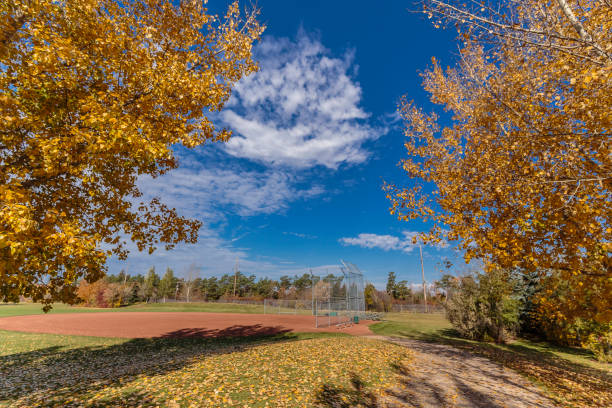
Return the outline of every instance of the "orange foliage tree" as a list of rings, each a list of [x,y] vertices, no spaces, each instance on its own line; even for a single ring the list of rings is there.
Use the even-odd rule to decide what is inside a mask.
[[[107,303],[105,299],[105,292],[109,289],[109,284],[102,279],[99,280],[92,283],[90,283],[84,280],[81,280],[77,288],[76,293],[80,301],[82,301],[84,305],[92,307],[106,307]]]
[[[180,216],[157,199],[138,203],[142,195],[136,184],[137,176],[145,174],[157,177],[178,166],[172,147],[177,144],[193,147],[208,141],[227,141],[230,131],[216,129],[206,113],[220,109],[228,99],[234,82],[257,69],[251,57],[253,44],[263,32],[253,13],[242,14],[235,2],[221,19],[209,14],[200,1],[138,0],[15,0],[0,2],[0,301],[15,301],[21,295],[49,304],[55,301],[74,302],[76,282],[82,277],[92,283],[104,275],[106,258],[112,254],[126,258],[125,237],[135,242],[140,250],[154,251],[159,243],[169,248],[181,241],[195,242],[200,223]]]
[[[403,168],[416,185],[409,188],[386,185],[388,196],[392,203],[391,212],[403,220],[419,218],[432,222],[434,226],[423,239],[435,241],[444,236],[459,241],[467,261],[475,256],[491,266],[541,272],[547,279],[566,282],[571,289],[564,297],[557,296],[553,286],[545,290],[537,301],[557,319],[587,318],[602,322],[612,320],[612,209],[612,168],[611,135],[612,115],[612,5],[609,1],[535,0],[488,2],[472,2],[425,0],[424,13],[434,20],[435,25],[451,24],[457,27],[461,43],[458,66],[445,69],[434,59],[432,68],[424,73],[424,87],[431,95],[431,100],[449,112],[449,124],[443,127],[436,113],[427,114],[406,99],[400,105],[400,112],[405,122],[406,147],[409,157],[403,161]],[[424,189],[426,185],[435,187],[430,194]]]

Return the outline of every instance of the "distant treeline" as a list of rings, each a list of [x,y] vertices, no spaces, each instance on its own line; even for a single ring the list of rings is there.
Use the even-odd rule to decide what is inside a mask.
[[[210,301],[240,299],[245,300],[262,300],[267,298],[282,299],[308,299],[312,297],[313,283],[316,297],[321,298],[344,296],[343,277],[329,274],[322,278],[305,273],[301,276],[282,276],[277,280],[266,278],[258,278],[254,275],[247,276],[240,272],[214,277],[205,278],[197,277],[193,270],[187,273],[188,277],[184,278],[176,277],[172,268],[167,268],[163,276],[159,275],[154,268],[150,268],[146,275],[139,274],[131,275],[122,270],[119,274],[109,275],[97,282],[90,284],[84,280],[80,282],[78,293],[84,304],[99,307],[115,307],[142,302],[191,301]]]
[[[345,297],[343,277],[328,273],[325,277],[312,276],[307,273],[300,276],[282,276],[277,280],[264,277],[259,279],[254,275],[246,275],[240,272],[214,277],[204,278],[198,277],[194,268],[189,270],[186,277],[177,277],[169,267],[161,277],[152,266],[145,275],[141,274],[130,275],[123,270],[116,275],[108,275],[103,279],[91,284],[82,279],[79,285],[78,294],[83,304],[96,307],[117,307],[144,302],[193,301],[218,301],[223,300],[260,301],[264,299],[311,299],[313,296],[318,299]],[[389,274],[386,291],[377,290],[370,282],[365,288],[365,301],[367,310],[391,311],[394,304],[424,304],[423,291],[412,291],[404,281],[396,282],[396,275],[392,272]],[[428,295],[428,304],[438,303],[442,300],[439,293],[432,289]]]

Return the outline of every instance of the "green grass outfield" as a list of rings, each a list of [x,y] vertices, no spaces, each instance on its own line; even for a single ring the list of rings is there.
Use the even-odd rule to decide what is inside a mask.
[[[107,312],[204,312],[227,313],[264,313],[263,305],[236,304],[224,303],[195,303],[143,303],[117,308],[96,308],[77,306],[71,306],[60,303],[54,304],[52,310],[48,313],[84,313]],[[41,304],[30,303],[8,304],[0,303],[0,318],[11,316],[39,314],[43,313]]]

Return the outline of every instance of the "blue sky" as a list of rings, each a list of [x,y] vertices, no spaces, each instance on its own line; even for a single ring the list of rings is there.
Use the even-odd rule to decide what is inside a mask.
[[[420,222],[401,222],[388,213],[389,204],[381,188],[383,181],[411,185],[397,165],[405,154],[401,124],[397,119],[396,108],[399,97],[405,95],[428,110],[433,108],[421,86],[420,72],[427,69],[433,55],[446,65],[453,65],[457,47],[453,31],[436,30],[424,16],[407,10],[416,7],[411,1],[273,1],[259,0],[260,18],[268,27],[254,52],[262,70],[238,83],[231,100],[214,121],[233,129],[234,136],[227,145],[211,144],[191,150],[177,148],[181,167],[160,179],[141,178],[140,184],[146,197],[159,196],[183,214],[203,221],[198,245],[180,245],[169,253],[159,249],[152,256],[133,250],[126,262],[111,260],[108,272],[115,273],[124,267],[131,273],[143,273],[153,264],[159,272],[170,266],[181,276],[194,263],[202,277],[230,273],[237,257],[242,272],[276,278],[284,274],[300,274],[312,267],[316,273],[334,272],[341,258],[354,263],[364,271],[367,280],[382,288],[389,270],[411,283],[420,281],[419,251],[411,243],[410,236],[428,227]],[[439,277],[438,264],[446,258],[456,263],[456,272],[466,267],[452,248],[424,247],[424,262],[428,282]],[[229,2],[210,0],[211,11],[221,14]]]

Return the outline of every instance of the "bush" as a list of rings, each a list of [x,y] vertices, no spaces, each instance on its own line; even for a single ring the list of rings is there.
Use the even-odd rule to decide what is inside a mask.
[[[582,343],[583,347],[591,351],[598,360],[604,362],[612,363],[612,324],[609,323],[605,325],[598,325],[599,327],[591,332]]]
[[[554,271],[549,271],[541,281],[542,291],[534,296],[534,320],[537,321],[540,332],[547,340],[564,346],[581,347],[591,351],[598,360],[612,362],[612,323],[609,318],[598,321],[578,317],[577,309],[586,309],[591,300],[587,297],[580,297],[570,283],[560,278],[559,274]]]
[[[457,278],[446,283],[447,299],[444,305],[446,313],[448,319],[461,336],[471,339],[485,341],[505,342],[509,336],[513,334],[519,325],[520,302],[514,294],[514,281],[507,272],[496,270],[490,272]]]
[[[578,347],[582,347],[592,352],[597,360],[604,362],[612,362],[612,323],[598,323],[592,320],[584,320],[580,319],[568,320],[558,317],[558,315],[546,315],[541,313],[537,316],[541,324],[541,328],[547,340],[565,346]]]

